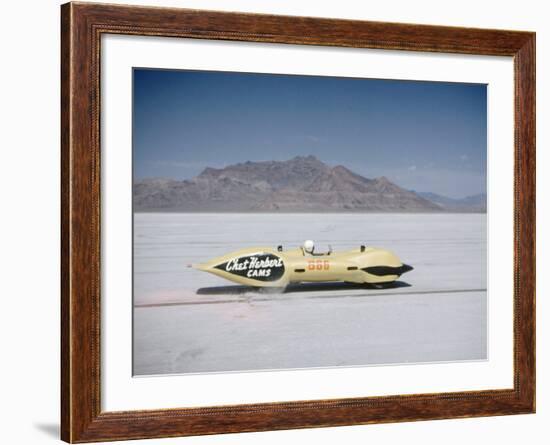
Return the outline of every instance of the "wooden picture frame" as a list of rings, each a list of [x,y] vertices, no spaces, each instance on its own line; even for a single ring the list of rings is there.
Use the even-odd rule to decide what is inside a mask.
[[[61,438],[69,443],[302,428],[435,419],[531,413],[535,412],[535,33],[525,32],[311,18],[83,3],[69,3],[61,6],[61,171],[62,233],[61,256]],[[514,389],[321,400],[127,412],[102,412],[100,400],[100,305],[100,109],[100,39],[103,34],[118,34],[258,42],[506,56],[513,56],[515,75],[514,308]]]

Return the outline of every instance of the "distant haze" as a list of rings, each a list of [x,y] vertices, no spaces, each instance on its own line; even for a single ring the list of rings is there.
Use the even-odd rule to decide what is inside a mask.
[[[405,189],[458,198],[486,193],[486,116],[487,102],[486,85],[453,83],[236,73],[134,69],[133,165],[135,181],[148,178],[192,179],[208,167],[221,168],[238,163],[268,160],[283,161],[299,156],[313,155],[332,166],[342,165],[367,178],[387,177],[390,181]]]

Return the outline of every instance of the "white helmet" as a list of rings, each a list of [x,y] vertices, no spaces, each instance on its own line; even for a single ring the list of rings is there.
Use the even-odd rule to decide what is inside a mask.
[[[303,245],[303,247],[304,251],[311,254],[312,253],[313,253],[315,245],[313,240],[306,240]]]

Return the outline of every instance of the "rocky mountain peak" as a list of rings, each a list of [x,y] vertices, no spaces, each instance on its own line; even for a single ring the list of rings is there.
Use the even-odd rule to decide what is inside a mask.
[[[404,190],[384,177],[373,179],[366,178],[341,165],[332,167],[324,163],[313,155],[299,156],[283,161],[248,161],[227,166],[223,168],[206,168],[195,178],[184,181],[166,180],[162,182],[139,181],[134,184],[134,203],[136,211],[202,211],[231,212],[254,211],[320,212],[357,211],[439,211],[440,207],[410,191]]]
[[[288,162],[295,161],[317,162],[322,162],[315,156],[310,154],[311,155],[304,156],[298,155],[288,161]]]

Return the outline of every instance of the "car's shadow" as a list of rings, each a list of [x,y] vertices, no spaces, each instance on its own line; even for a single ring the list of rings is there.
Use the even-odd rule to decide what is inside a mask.
[[[410,287],[412,286],[408,283],[400,281],[396,281],[391,283],[374,285],[375,284],[362,284],[339,282],[315,283],[307,283],[293,284],[289,285],[285,288],[262,288],[239,285],[208,287],[199,288],[195,293],[199,295],[214,295],[243,294],[248,292],[267,293],[289,293],[312,292],[338,291],[347,290],[357,290],[372,289],[377,290]]]

